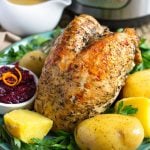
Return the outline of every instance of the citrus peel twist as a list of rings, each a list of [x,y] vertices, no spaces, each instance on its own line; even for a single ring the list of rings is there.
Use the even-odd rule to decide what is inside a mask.
[[[1,75],[0,80],[2,80],[6,85],[10,86],[14,86],[18,85],[21,81],[22,79],[22,75],[19,69],[17,68],[15,68],[15,69],[19,76],[19,78],[13,73],[9,71],[2,74],[2,77]]]

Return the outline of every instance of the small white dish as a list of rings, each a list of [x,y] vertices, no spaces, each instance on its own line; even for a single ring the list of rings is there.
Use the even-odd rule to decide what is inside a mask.
[[[30,70],[20,66],[18,66],[24,70],[28,70],[29,72],[29,74],[33,75],[35,84],[36,84],[36,91],[34,95],[32,96],[34,97],[32,97],[28,100],[24,102],[16,104],[11,104],[1,103],[0,101],[0,114],[4,114],[16,109],[24,109],[22,108],[30,109],[32,108],[36,95],[37,90],[38,80],[37,76],[31,71]],[[0,68],[4,66],[7,66],[11,68],[15,66],[16,65],[1,65]]]
[[[64,8],[71,4],[71,0],[48,0],[44,2],[38,4],[30,5],[23,5],[15,4],[7,0],[0,0],[0,23],[6,30],[18,35],[22,36],[34,34],[43,32],[50,31],[55,28],[59,21],[63,12]]]

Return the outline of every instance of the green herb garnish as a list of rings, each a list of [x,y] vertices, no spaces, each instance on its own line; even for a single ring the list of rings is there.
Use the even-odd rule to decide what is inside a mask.
[[[17,51],[15,46],[15,49],[14,47],[10,47],[10,49],[6,52],[4,51],[0,52],[0,65],[9,64],[17,61],[22,58],[25,54],[31,51],[39,49],[42,49],[44,53],[45,51],[46,55],[49,49],[50,49],[51,44],[55,39],[55,38],[59,36],[62,31],[61,28],[56,28],[58,29],[55,29],[51,35],[52,36],[45,38],[47,37],[37,36],[33,36],[33,40],[32,38],[28,43],[23,45],[24,44],[19,44],[21,45],[17,46]],[[46,47],[48,50],[43,50]]]
[[[139,48],[141,49],[141,53],[143,61],[139,64],[135,66],[133,70],[130,72],[132,73],[146,69],[149,69],[150,67],[150,44],[147,43],[146,39],[142,39],[140,40],[140,44]]]
[[[129,115],[133,115],[137,113],[138,109],[133,107],[132,105],[128,105],[124,106],[123,101],[120,101],[118,105],[117,112],[118,114]]]

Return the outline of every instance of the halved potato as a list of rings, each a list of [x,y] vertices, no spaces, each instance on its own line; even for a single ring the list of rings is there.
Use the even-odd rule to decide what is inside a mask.
[[[40,114],[39,114],[35,112],[24,109],[19,109],[5,114],[4,117],[4,121],[6,128],[11,135],[21,140],[26,143],[30,143],[32,138],[37,138],[42,139],[49,131],[52,127],[53,123],[53,121],[48,118],[45,117]]]

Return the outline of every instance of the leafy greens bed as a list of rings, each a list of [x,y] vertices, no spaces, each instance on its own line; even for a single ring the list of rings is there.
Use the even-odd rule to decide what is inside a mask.
[[[150,46],[147,42],[146,39],[141,39],[140,42],[140,48],[142,56],[143,61],[141,61],[143,62],[139,64],[135,66],[136,67],[132,70],[131,74],[132,73],[146,69],[149,69],[150,67]]]
[[[52,132],[42,140],[36,139],[32,139],[32,143],[28,144],[21,142],[20,140],[13,137],[9,134],[5,128],[3,121],[3,117],[1,115],[0,117],[0,150],[78,150],[77,146],[74,139],[73,133],[70,133],[62,131]],[[12,63],[19,60],[24,54],[30,51],[38,49],[44,47],[46,43],[47,44],[53,41],[53,39],[59,35],[61,31],[60,29],[56,29],[53,33],[49,38],[39,37],[33,39],[32,38],[28,44],[22,45],[23,44],[18,45],[18,50],[16,51],[15,47],[10,47],[8,51],[4,51],[0,53],[0,64],[7,64]],[[142,54],[143,62],[135,66],[131,73],[150,68],[150,47],[147,43],[145,39],[141,39],[140,46],[140,47]],[[117,113],[121,114],[130,115],[134,114],[138,111],[136,108],[132,108],[132,106],[123,107],[123,103],[122,102],[118,108]],[[146,150],[150,149],[150,138],[146,138],[148,139],[144,139],[143,143],[141,145],[138,149],[139,150]],[[109,110],[107,113],[111,111],[111,113],[113,113],[113,109]]]

